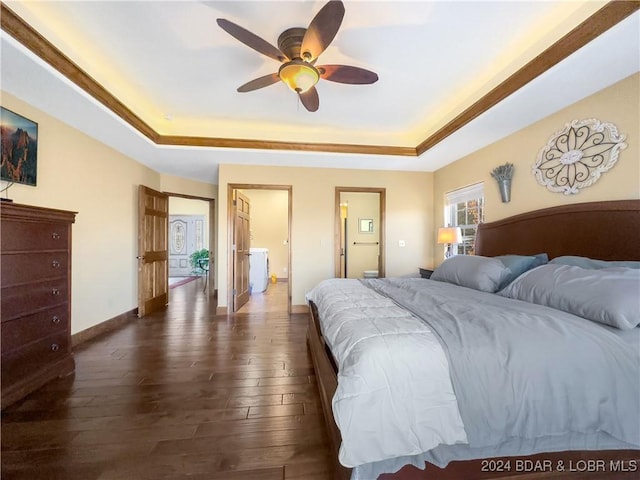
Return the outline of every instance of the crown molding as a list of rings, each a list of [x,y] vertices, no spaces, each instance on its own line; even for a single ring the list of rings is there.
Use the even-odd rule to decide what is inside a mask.
[[[411,156],[416,156],[416,149],[412,147],[384,146],[353,144],[319,143],[272,141],[244,139],[180,136],[160,135],[156,141],[156,144],[180,146],[215,147],[272,150],[300,151],[357,154]]]
[[[310,143],[226,138],[161,135],[21,18],[0,1],[0,27],[28,49],[156,144],[160,145],[299,151],[357,154],[404,156],[419,156],[534,79],[640,8],[640,0],[615,0],[610,2],[504,81],[415,147],[327,143]]]

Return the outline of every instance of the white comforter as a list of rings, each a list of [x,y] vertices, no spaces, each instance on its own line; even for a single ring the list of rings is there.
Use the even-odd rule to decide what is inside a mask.
[[[350,467],[397,457],[422,453],[442,444],[466,443],[467,439],[450,379],[447,358],[439,342],[426,324],[388,299],[379,295],[356,280],[333,279],[322,282],[306,296],[317,305],[323,334],[338,364],[338,386],[333,399],[333,413],[342,437],[339,458],[341,464]]]

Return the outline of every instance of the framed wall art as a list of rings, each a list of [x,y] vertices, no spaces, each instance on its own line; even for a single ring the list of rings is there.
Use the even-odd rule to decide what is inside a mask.
[[[35,186],[37,178],[37,158],[38,124],[4,107],[0,107],[0,126],[1,148],[0,176],[2,181],[9,183],[17,183]]]

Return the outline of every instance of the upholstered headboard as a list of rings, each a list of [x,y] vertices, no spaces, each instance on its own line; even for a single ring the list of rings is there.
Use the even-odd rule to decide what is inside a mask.
[[[606,260],[640,260],[640,200],[622,200],[584,203],[560,206],[529,212],[489,223],[479,224],[475,245],[476,255],[493,256],[507,254],[517,254],[528,255],[546,252],[550,259],[561,255],[574,255]]]

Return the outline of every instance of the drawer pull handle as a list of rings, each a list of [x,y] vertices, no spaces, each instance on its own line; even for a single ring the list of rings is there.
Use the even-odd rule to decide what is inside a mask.
[[[60,318],[57,316],[55,314],[52,318],[52,323],[55,324],[59,324],[60,322]]]
[[[56,288],[52,289],[52,295],[57,296],[61,295],[60,294],[60,290]]]
[[[52,352],[56,352],[60,349],[59,345],[54,343],[54,344],[51,345],[51,350]]]
[[[52,238],[55,240],[60,239],[60,234],[56,232],[53,232],[52,234]]]
[[[58,268],[62,265],[61,264],[59,261],[55,260],[54,260],[52,262],[52,267],[54,268]]]

